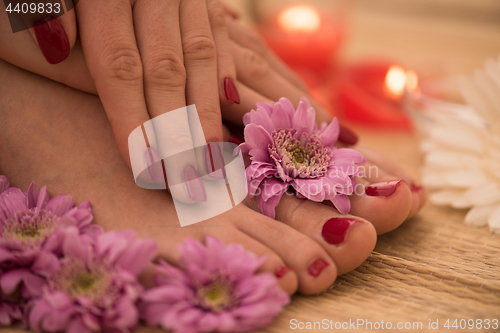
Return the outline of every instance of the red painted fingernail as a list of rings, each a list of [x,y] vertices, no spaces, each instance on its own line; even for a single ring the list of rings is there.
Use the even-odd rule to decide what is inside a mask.
[[[325,240],[326,241],[331,244],[337,245],[342,243],[345,239],[345,237],[350,226],[359,221],[355,219],[351,218],[332,218],[326,222],[323,226],[322,231],[322,235]]]
[[[309,267],[308,270],[309,275],[316,277],[323,271],[323,269],[329,266],[329,263],[324,260],[320,258],[320,259],[315,260]]]
[[[358,136],[350,129],[349,128],[342,125],[339,125],[339,134],[338,141],[344,144],[349,145],[354,145],[356,144],[358,140]]]
[[[225,96],[227,99],[232,101],[236,103],[236,104],[240,104],[240,97],[237,89],[232,78],[228,77],[227,77],[225,78],[224,79],[224,84]]]
[[[275,273],[274,273],[277,278],[281,278],[282,277],[287,273],[292,270],[290,267],[279,266],[275,271]]]
[[[34,21],[34,29],[36,38],[39,46],[46,60],[51,64],[56,64],[61,62],[67,58],[70,52],[70,44],[64,28],[59,20],[52,16],[47,16]]]
[[[217,142],[209,142],[205,148],[205,165],[206,171],[209,176],[213,178],[220,179],[225,179],[225,167],[223,155]]]
[[[410,190],[413,192],[418,192],[423,189],[422,188],[422,187],[414,183],[411,183],[410,186]]]
[[[392,195],[403,182],[403,180],[396,180],[392,181],[373,184],[370,185],[365,188],[365,194],[369,196],[383,196],[387,197]]]
[[[228,139],[228,142],[233,143],[237,145],[239,145],[244,142],[244,141],[232,134],[231,133]]]

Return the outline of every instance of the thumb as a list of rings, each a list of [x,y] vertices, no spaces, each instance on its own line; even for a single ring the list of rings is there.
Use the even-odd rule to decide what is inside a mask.
[[[57,64],[63,61],[68,57],[71,50],[75,44],[77,36],[77,27],[75,11],[73,10],[66,11],[65,0],[60,3],[41,3],[37,4],[36,13],[29,13],[23,14],[23,20],[29,28],[30,33],[48,63],[53,64]]]

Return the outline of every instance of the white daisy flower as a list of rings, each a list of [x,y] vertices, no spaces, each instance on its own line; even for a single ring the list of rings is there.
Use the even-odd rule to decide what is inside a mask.
[[[433,203],[439,205],[447,205],[459,209],[469,208],[464,222],[478,227],[488,225],[492,232],[500,234],[500,57],[497,61],[491,60],[486,61],[484,68],[476,71],[473,77],[460,79],[459,85],[468,106],[441,102],[422,97],[409,103],[410,112],[418,102],[418,114],[413,112],[417,125],[423,134],[421,145],[425,158],[422,174],[422,183],[429,189],[434,191],[428,199]]]

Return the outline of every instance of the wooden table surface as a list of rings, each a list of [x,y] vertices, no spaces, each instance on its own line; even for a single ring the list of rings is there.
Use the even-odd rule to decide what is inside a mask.
[[[340,323],[359,320],[375,322],[422,322],[422,328],[416,327],[406,330],[415,332],[428,331],[429,322],[439,320],[440,332],[447,319],[500,319],[500,237],[490,234],[486,228],[478,229],[464,225],[463,219],[465,212],[431,206],[427,204],[418,216],[406,222],[399,229],[380,237],[374,252],[370,258],[356,270],[338,278],[331,290],[319,296],[311,297],[295,296],[292,302],[273,324],[259,332],[278,333],[292,331],[289,321],[313,322],[325,319]],[[469,74],[479,67],[487,57],[497,57],[500,53],[500,19],[464,19],[425,15],[425,11],[420,13],[390,11],[365,6],[363,1],[353,7],[350,36],[340,57],[344,62],[371,56],[389,57],[416,69],[433,70],[448,75]],[[421,162],[417,139],[411,134],[383,132],[357,127],[362,142],[370,145],[385,153],[401,164],[418,179]],[[156,329],[140,328],[141,333],[161,331]],[[3,329],[2,332],[15,333],[18,329]],[[368,326],[361,326],[355,331],[366,331]],[[307,331],[323,331],[318,328]]]

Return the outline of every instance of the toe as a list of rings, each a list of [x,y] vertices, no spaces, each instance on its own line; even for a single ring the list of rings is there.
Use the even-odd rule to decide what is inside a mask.
[[[326,251],[314,240],[307,235],[263,215],[252,211],[256,216],[251,222],[238,219],[236,226],[246,234],[259,241],[276,252],[282,258],[285,263],[295,271],[298,277],[299,284],[298,291],[303,294],[314,294],[322,291],[329,287],[334,281],[337,275],[337,269],[335,264]],[[255,200],[251,200],[250,203],[256,210]]]
[[[369,220],[374,226],[378,234],[386,233],[396,228],[400,225],[409,217],[412,209],[415,213],[418,208],[418,196],[412,193],[408,185],[404,180],[398,179],[393,179],[377,183],[365,185],[365,193],[360,194],[356,194],[350,197],[351,201],[351,209],[350,214]]]
[[[373,225],[364,219],[349,215],[342,215],[336,209],[320,203],[299,199],[293,196],[284,196],[277,208],[277,219],[285,223],[300,232],[308,236],[322,246],[335,263],[339,274],[343,274],[357,267],[368,257],[375,246],[377,236]]]

